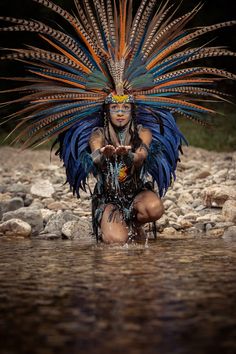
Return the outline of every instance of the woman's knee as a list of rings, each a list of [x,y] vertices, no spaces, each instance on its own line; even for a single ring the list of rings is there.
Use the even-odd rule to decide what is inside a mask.
[[[160,199],[156,199],[158,200],[153,201],[149,204],[148,204],[147,208],[147,212],[149,215],[153,220],[154,221],[160,219],[164,212],[164,207],[162,201]]]
[[[109,243],[123,243],[127,242],[128,238],[128,229],[126,224],[123,219],[121,214],[118,210],[114,210],[114,206],[112,205],[108,205],[105,210],[102,217],[101,226],[102,238],[104,242]]]
[[[119,230],[115,230],[117,229],[115,227],[114,230],[106,230],[102,231],[102,240],[106,243],[126,243],[128,239],[128,231],[124,230],[123,231]]]
[[[162,201],[159,199],[154,199],[156,200],[151,200],[147,203],[144,205],[143,205],[141,213],[145,219],[146,218],[149,221],[155,221],[159,219],[160,219],[164,212],[164,207]]]

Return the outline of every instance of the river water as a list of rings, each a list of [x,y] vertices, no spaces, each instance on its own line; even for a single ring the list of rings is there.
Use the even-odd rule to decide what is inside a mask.
[[[231,239],[200,239],[160,240],[150,241],[147,248],[144,244],[132,244],[127,247],[110,246],[88,242],[53,240],[0,240],[0,308],[1,354],[51,354],[108,353],[149,354],[184,353],[189,354],[236,353],[236,306],[235,295],[236,291],[235,256],[236,243]]]

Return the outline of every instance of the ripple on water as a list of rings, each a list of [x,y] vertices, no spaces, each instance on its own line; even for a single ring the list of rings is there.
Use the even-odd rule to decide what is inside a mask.
[[[1,241],[0,264],[0,305],[1,353],[31,353],[67,353],[120,353],[125,350],[129,353],[214,353],[220,351],[224,353],[232,353],[236,348],[235,317],[236,313],[235,296],[235,243],[218,239],[158,240],[149,242],[149,247],[139,244],[132,244],[126,247],[68,241],[19,240]]]

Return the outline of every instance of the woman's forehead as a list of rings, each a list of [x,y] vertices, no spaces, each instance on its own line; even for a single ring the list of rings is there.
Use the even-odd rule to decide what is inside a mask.
[[[109,104],[109,106],[113,106],[114,105],[120,107],[127,106],[131,106],[131,104],[129,103],[113,103]]]

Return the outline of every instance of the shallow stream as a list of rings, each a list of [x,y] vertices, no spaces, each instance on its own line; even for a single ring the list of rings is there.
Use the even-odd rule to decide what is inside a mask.
[[[236,288],[235,257],[236,243],[232,239],[198,239],[149,241],[148,248],[143,244],[134,244],[124,247],[59,240],[0,240],[0,310],[1,354],[34,354],[125,353],[129,354],[170,353],[203,354],[220,353],[224,354],[236,352],[236,303],[235,298]]]

